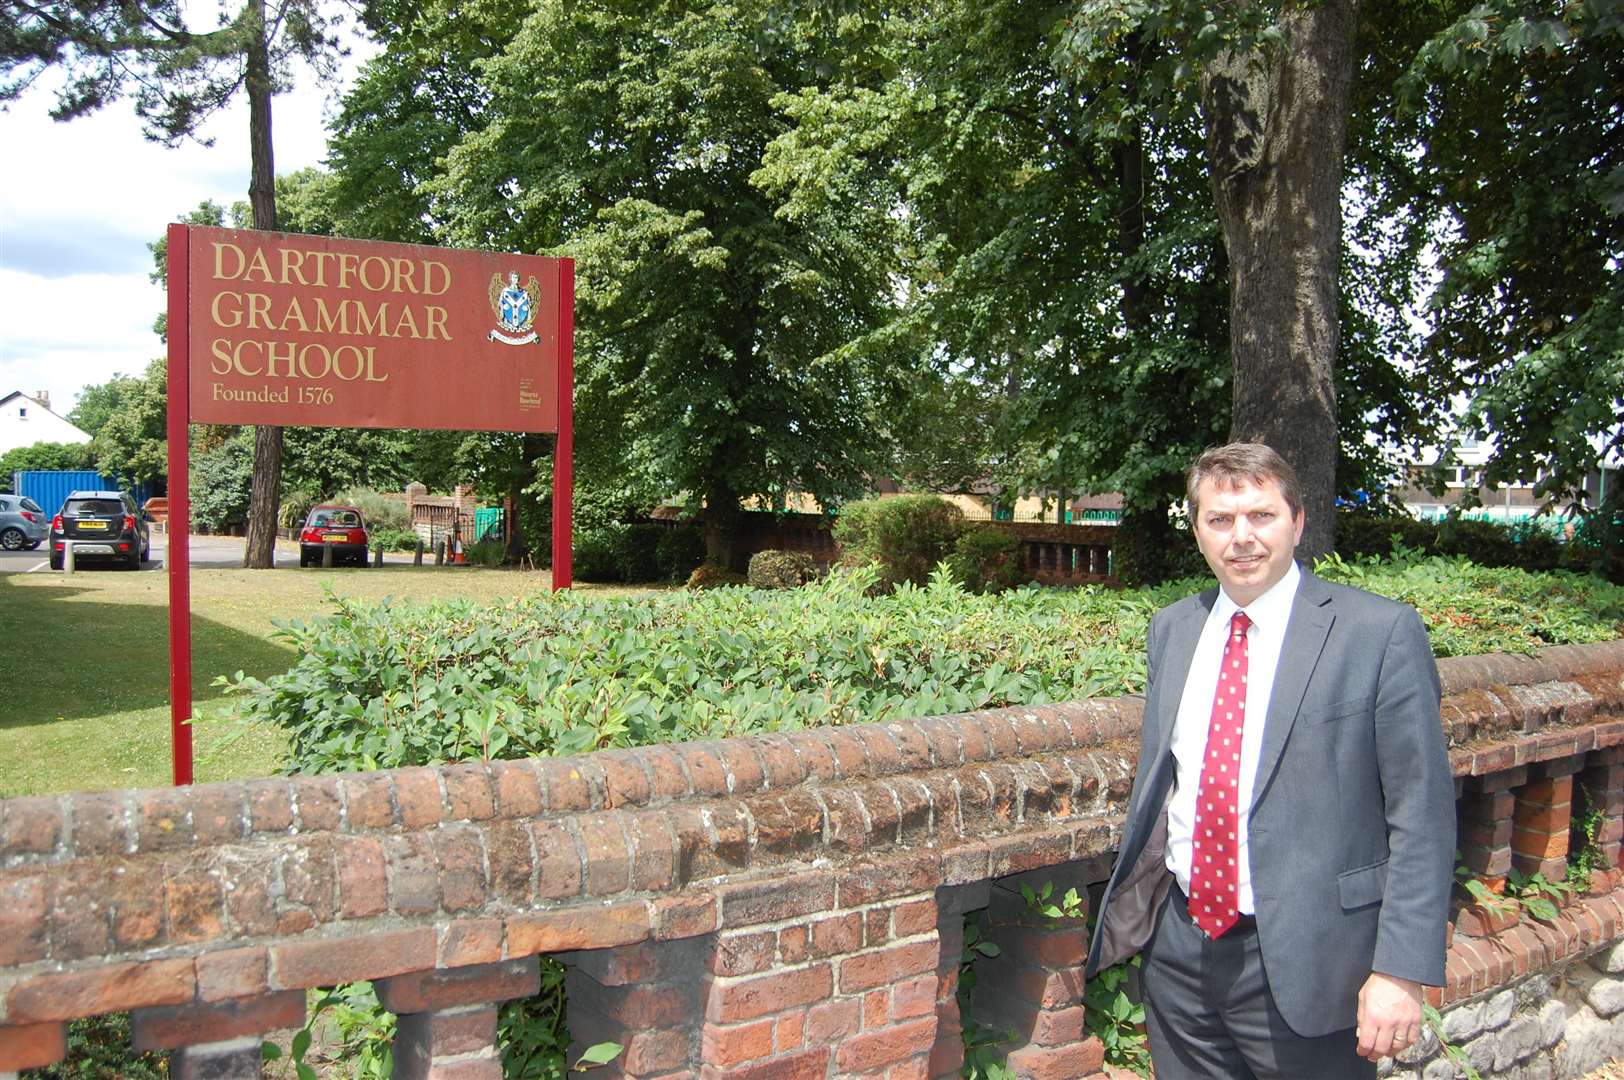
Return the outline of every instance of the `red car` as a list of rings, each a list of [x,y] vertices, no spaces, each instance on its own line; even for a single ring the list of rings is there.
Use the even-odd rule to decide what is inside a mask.
[[[363,516],[358,508],[341,505],[317,505],[310,510],[300,534],[300,567],[322,565],[324,548],[332,548],[332,565],[340,565],[346,561],[361,566],[367,566],[369,539]]]

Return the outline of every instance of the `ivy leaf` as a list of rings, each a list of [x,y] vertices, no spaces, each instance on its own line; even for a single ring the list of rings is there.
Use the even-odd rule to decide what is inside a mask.
[[[594,1045],[586,1050],[577,1061],[573,1067],[574,1071],[586,1071],[590,1068],[605,1065],[612,1061],[621,1054],[624,1048],[621,1044],[613,1042],[603,1042]]]

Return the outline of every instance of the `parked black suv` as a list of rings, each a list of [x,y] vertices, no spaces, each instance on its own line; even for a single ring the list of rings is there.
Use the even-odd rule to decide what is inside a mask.
[[[75,563],[97,560],[110,560],[137,570],[150,553],[149,518],[127,493],[115,491],[74,491],[69,494],[61,510],[51,522],[49,562],[52,569],[63,569],[65,541],[73,541]]]

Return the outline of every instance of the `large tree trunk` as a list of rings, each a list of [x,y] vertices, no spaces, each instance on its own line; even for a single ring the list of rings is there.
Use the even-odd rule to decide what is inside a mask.
[[[712,484],[707,495],[704,516],[704,531],[706,550],[706,562],[730,570],[743,569],[735,564],[735,534],[740,507],[739,495],[725,482],[717,481]]]
[[[254,229],[273,230],[277,228],[272,141],[272,84],[269,66],[268,43],[263,0],[252,0],[253,37],[247,52],[246,87],[250,103],[251,177],[249,192]],[[273,568],[282,471],[283,432],[280,427],[260,426],[256,432],[244,566],[248,568]]]
[[[1323,0],[1318,4],[1287,8],[1278,19],[1285,43],[1266,52],[1224,53],[1208,65],[1202,78],[1202,104],[1214,196],[1230,263],[1233,388],[1232,439],[1267,442],[1296,468],[1303,486],[1307,523],[1299,554],[1311,559],[1332,547],[1337,439],[1333,376],[1339,341],[1337,295],[1341,234],[1340,191],[1352,79],[1358,0]]]

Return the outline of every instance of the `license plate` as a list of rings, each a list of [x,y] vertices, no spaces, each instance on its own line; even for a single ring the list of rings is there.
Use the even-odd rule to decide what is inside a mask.
[[[114,554],[111,545],[105,544],[92,544],[76,543],[74,547],[75,554],[91,555],[89,554],[104,555]]]
[[[77,526],[80,531],[92,530],[93,531],[106,531],[109,527],[107,522],[103,521],[80,521]]]
[[[324,533],[323,540],[327,542],[337,542],[342,543],[348,541],[349,537],[348,533]]]

